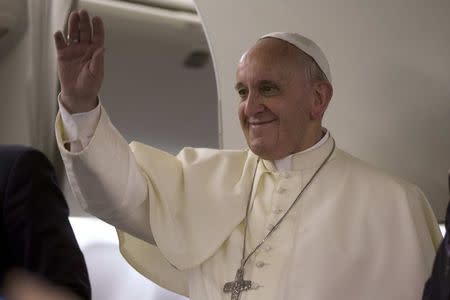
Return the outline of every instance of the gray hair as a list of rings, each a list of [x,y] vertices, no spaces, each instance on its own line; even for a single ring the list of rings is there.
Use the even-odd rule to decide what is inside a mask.
[[[311,83],[313,83],[319,81],[324,81],[330,83],[326,75],[312,57],[302,51],[302,58],[305,69],[305,75],[307,80]]]

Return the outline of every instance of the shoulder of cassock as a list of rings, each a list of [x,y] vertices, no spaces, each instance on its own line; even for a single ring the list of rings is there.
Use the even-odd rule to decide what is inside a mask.
[[[142,274],[162,286],[186,296],[186,274],[181,271],[197,266],[212,256],[244,218],[247,201],[250,193],[251,183],[258,158],[250,151],[234,150],[222,150],[195,148],[185,148],[176,156],[137,142],[132,142],[130,146],[137,162],[147,180],[149,205],[150,224],[157,248],[124,232],[118,231],[122,253],[129,263]]]
[[[257,158],[249,151],[230,151],[206,149],[185,148],[175,157],[167,153],[143,144],[134,142],[130,145],[138,164],[142,169],[148,183],[148,196],[150,200],[150,224],[157,244],[170,263],[181,269],[186,269],[198,265],[215,252],[234,229],[244,219],[246,201],[250,192],[251,181],[256,164]]]
[[[419,187],[372,165],[338,149],[335,155],[340,158],[334,161],[335,165],[335,174],[338,179],[333,187],[336,193],[340,194],[342,199],[349,195],[348,201],[342,201],[347,204],[350,212],[355,213],[366,219],[359,219],[364,224],[381,234],[398,234],[398,232],[416,236],[418,242],[417,247],[431,247],[421,251],[429,254],[426,260],[433,262],[434,254],[442,239],[437,220],[425,195]],[[391,230],[386,231],[390,226]]]

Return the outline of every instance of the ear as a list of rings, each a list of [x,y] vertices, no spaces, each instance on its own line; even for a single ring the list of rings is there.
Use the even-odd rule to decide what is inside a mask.
[[[332,85],[328,82],[324,81],[321,81],[314,83],[312,89],[313,97],[312,110],[311,108],[310,118],[313,120],[321,120],[325,112],[332,97],[333,93],[333,89]]]

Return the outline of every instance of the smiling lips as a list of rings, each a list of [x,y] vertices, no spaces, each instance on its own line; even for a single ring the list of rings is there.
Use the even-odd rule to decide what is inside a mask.
[[[248,122],[249,126],[255,127],[258,126],[265,125],[271,123],[275,121],[275,119],[267,121],[250,121]]]

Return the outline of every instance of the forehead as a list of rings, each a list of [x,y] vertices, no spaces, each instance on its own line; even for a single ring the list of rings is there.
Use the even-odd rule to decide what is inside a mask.
[[[273,38],[266,38],[259,41],[243,55],[238,65],[237,72],[237,81],[239,82],[249,80],[287,80],[299,74],[303,74],[304,68],[303,57],[300,50],[286,42]]]

